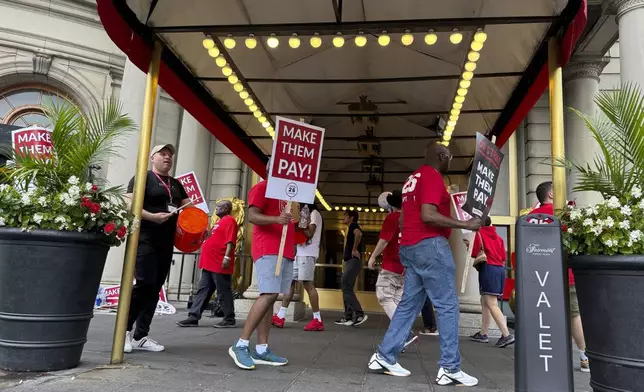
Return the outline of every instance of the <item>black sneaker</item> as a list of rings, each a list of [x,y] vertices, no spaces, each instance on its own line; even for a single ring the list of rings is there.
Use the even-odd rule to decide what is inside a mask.
[[[495,345],[495,347],[502,348],[506,347],[512,344],[514,344],[515,340],[515,339],[514,335],[510,334],[508,336],[499,338]]]
[[[214,328],[233,328],[236,326],[236,322],[233,320],[222,320],[222,321],[218,323],[213,325]]]
[[[199,321],[195,319],[191,318],[186,319],[181,321],[178,321],[176,324],[181,327],[198,327],[199,323]]]
[[[356,318],[356,320],[353,324],[353,326],[358,326],[362,324],[367,321],[368,317],[366,314],[361,316],[360,316]]]
[[[343,318],[334,322],[336,323],[334,324],[339,325],[346,326],[350,326],[354,325],[354,321],[349,319]]]
[[[486,334],[482,334],[480,331],[469,337],[470,340],[481,343],[488,343],[489,341],[488,335]]]

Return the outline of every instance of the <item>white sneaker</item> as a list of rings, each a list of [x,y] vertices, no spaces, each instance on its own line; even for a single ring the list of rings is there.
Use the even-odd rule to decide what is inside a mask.
[[[147,337],[144,337],[140,340],[132,340],[132,348],[136,350],[148,351],[153,352],[162,352],[166,348],[155,341]]]
[[[132,333],[131,331],[127,331],[126,333],[124,347],[124,353],[131,353],[132,351]]]
[[[401,377],[405,377],[410,376],[411,372],[404,368],[398,363],[392,365],[382,358],[378,353],[374,353],[369,361],[368,366],[369,370],[375,371],[394,376]]]
[[[443,386],[448,385],[463,386],[467,386],[469,387],[478,385],[478,379],[469,375],[462,371],[452,373],[448,372],[442,367],[439,370],[436,380],[437,384]]]

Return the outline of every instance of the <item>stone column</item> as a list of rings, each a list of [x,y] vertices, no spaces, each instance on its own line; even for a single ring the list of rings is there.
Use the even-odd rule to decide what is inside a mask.
[[[619,28],[620,62],[620,72],[622,82],[633,82],[638,83],[640,88],[644,89],[644,72],[641,71],[644,64],[644,0],[612,0],[608,2],[610,10],[616,14]]]
[[[588,116],[594,116],[597,111],[597,107],[593,100],[599,89],[599,78],[602,71],[609,61],[606,57],[581,57],[573,57],[572,61],[564,68],[564,98],[566,108],[575,109]],[[595,156],[600,152],[599,147],[592,134],[581,117],[571,110],[565,110],[565,137],[566,157],[577,163],[583,164],[593,162]],[[572,190],[578,178],[578,174],[575,170],[568,174],[567,188],[568,200],[576,200],[577,204],[581,206],[593,204],[602,200],[601,194],[594,192],[573,192]]]

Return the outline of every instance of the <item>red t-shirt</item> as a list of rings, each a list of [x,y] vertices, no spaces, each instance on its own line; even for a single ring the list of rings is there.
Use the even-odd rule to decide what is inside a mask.
[[[266,255],[278,255],[283,226],[279,224],[272,224],[270,225],[254,225],[253,230],[251,253],[254,261]],[[262,214],[269,216],[279,216],[287,205],[287,201],[282,201],[265,197],[267,181],[261,181],[252,188],[248,196],[248,203],[249,207],[255,207],[259,208]],[[283,256],[290,259],[295,259],[295,227],[292,221],[288,227]]]
[[[402,195],[403,223],[401,245],[406,246],[414,245],[425,239],[441,236],[448,239],[451,233],[451,229],[432,226],[423,222],[421,218],[421,208],[423,204],[432,204],[437,206],[438,212],[445,216],[451,216],[450,203],[450,198],[442,178],[441,174],[432,167],[428,165],[423,165],[413,174],[409,177],[402,190]]]
[[[403,274],[404,270],[399,257],[399,232],[400,234],[399,225],[399,220],[400,212],[394,211],[387,215],[384,221],[381,229],[379,238],[388,242],[382,254],[382,269],[398,274]]]
[[[532,214],[542,214],[553,215],[554,217],[554,209],[553,204],[544,204],[537,208],[536,208],[529,213]],[[569,268],[568,272],[569,276],[569,285],[572,286],[575,284],[574,277],[572,270],[572,269]]]
[[[232,216],[228,215],[219,220],[212,229],[211,235],[203,244],[199,263],[199,267],[207,271],[224,274],[232,274],[234,270],[234,262],[235,256],[234,251],[236,244],[238,226],[236,221]],[[229,268],[224,269],[222,266],[226,249],[228,243],[232,243],[233,249],[230,256]]]
[[[481,249],[481,239],[483,243],[483,249],[487,257],[486,264],[494,266],[504,266],[505,262],[507,259],[507,253],[503,239],[499,236],[494,226],[484,226],[476,233],[471,253],[472,257],[476,257],[479,253]]]

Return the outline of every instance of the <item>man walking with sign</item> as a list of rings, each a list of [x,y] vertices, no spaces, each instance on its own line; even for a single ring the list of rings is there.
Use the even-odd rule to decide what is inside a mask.
[[[403,295],[383,340],[369,361],[368,366],[370,370],[396,376],[408,376],[412,373],[401,366],[397,361],[412,326],[428,296],[435,306],[440,334],[441,357],[438,363],[440,368],[436,380],[439,385],[454,385],[475,386],[479,381],[461,370],[458,337],[459,307],[455,284],[455,266],[448,240],[452,228],[476,231],[482,226],[480,219],[474,218],[464,222],[451,218],[450,198],[441,176],[448,171],[452,155],[446,146],[433,142],[426,149],[425,164],[409,177],[402,190],[402,234],[400,252],[401,261],[406,270],[405,275],[405,289]]]

